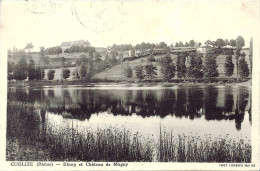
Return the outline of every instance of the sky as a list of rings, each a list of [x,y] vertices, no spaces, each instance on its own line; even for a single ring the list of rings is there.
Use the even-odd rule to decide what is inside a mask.
[[[178,41],[188,42],[192,39],[203,43],[207,40],[216,40],[217,38],[228,39],[235,39],[240,35],[245,39],[247,47],[249,44],[249,39],[257,32],[256,27],[259,23],[259,1],[254,0],[250,1],[232,0],[213,0],[209,1],[203,0],[171,0],[164,0],[150,1],[146,0],[140,1],[121,0],[115,1],[94,1],[88,0],[84,1],[54,0],[47,0],[43,1],[35,0],[20,1],[16,0],[2,0],[0,3],[0,18],[2,37],[6,46],[12,49],[14,45],[19,49],[24,47],[28,42],[32,42],[34,46],[34,51],[39,51],[40,46],[48,47],[60,45],[63,41],[88,40],[93,47],[106,47],[115,44],[131,44],[135,45],[142,42],[157,43],[164,41],[169,45]]]

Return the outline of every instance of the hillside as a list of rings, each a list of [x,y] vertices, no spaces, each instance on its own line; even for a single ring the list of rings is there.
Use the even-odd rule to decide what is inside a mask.
[[[130,79],[126,78],[122,73],[123,73],[123,67],[124,63],[115,66],[102,72],[96,74],[91,78],[98,79],[118,80],[135,80],[137,79],[135,73],[133,73],[133,77]],[[221,77],[225,77],[224,68],[224,64],[226,59],[226,55],[219,55],[218,57],[217,55],[217,60],[219,75]],[[128,61],[128,62],[132,69],[136,66],[142,64],[143,66],[147,64],[147,57],[143,57],[132,61]],[[157,67],[157,77],[155,78],[161,78],[160,66],[158,62],[154,62],[153,65]],[[235,55],[233,55],[232,58],[233,62],[235,66],[234,71],[234,73],[232,77],[236,77],[236,68],[235,61],[236,63]],[[246,60],[249,65],[248,50],[242,50],[242,52],[245,52],[246,56]],[[175,65],[176,65],[177,57],[177,55],[172,55],[171,53],[171,56]],[[155,58],[156,60],[161,58],[165,55],[156,55]]]

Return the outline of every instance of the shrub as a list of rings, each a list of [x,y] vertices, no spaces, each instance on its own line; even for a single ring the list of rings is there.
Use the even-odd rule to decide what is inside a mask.
[[[53,80],[54,78],[55,71],[53,70],[49,70],[47,74],[48,80]]]
[[[69,78],[70,74],[70,70],[68,69],[63,69],[62,74],[62,78],[65,79]]]

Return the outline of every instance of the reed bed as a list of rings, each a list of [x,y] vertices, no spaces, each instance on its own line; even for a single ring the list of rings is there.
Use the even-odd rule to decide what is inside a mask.
[[[51,128],[47,133],[47,139],[46,141],[50,148],[53,160],[86,161],[139,161],[148,162],[152,161],[152,156],[153,149],[151,144],[151,140],[145,138],[137,133],[132,135],[127,129],[119,130],[119,129],[111,127],[107,129],[98,129],[95,131],[89,129],[85,129],[84,133],[76,129],[66,128],[61,132],[56,128]]]
[[[42,120],[40,110],[31,105],[25,104],[9,103],[7,107],[7,140],[9,145],[7,147],[7,160],[28,160],[41,161],[45,160],[60,161],[128,161],[149,162],[153,161],[164,162],[242,162],[246,163],[251,162],[251,141],[238,138],[230,138],[230,136],[222,137],[212,137],[208,134],[200,136],[196,134],[185,135],[185,134],[176,135],[173,131],[161,131],[160,127],[159,138],[151,138],[144,136],[139,133],[131,133],[131,130],[124,128],[120,129],[112,127],[101,129],[98,128],[94,130],[88,127],[80,130],[77,126],[71,127],[69,126],[60,128],[60,125],[56,124],[49,126]],[[26,150],[34,149],[29,154]],[[18,152],[14,150],[12,146],[19,150]],[[21,157],[16,157],[19,153]],[[26,157],[23,156],[27,153]]]
[[[174,135],[172,130],[170,133],[160,131],[159,144],[157,150],[157,157],[158,161],[163,162],[227,162],[246,163],[251,162],[251,144],[249,140],[246,141],[242,139],[238,139],[230,138],[228,134],[224,137],[220,137],[222,136],[212,138],[210,134],[206,134],[202,136],[196,135],[184,135],[186,134],[178,135]]]

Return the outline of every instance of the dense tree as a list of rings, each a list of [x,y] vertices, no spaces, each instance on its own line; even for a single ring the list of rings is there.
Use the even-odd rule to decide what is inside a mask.
[[[163,75],[163,77],[165,81],[169,81],[171,79],[175,76],[175,67],[173,62],[170,56],[168,55],[164,56],[163,58],[161,58],[160,62],[161,68],[161,72]]]
[[[214,42],[210,40],[208,40],[204,43],[208,46],[210,45],[213,46],[214,44]]]
[[[232,60],[233,50],[229,50],[231,51],[228,51],[228,53],[226,57],[225,66],[225,75],[229,77],[233,75],[234,71],[234,65]]]
[[[215,43],[218,48],[220,48],[224,46],[225,46],[225,41],[222,39],[217,39]]]
[[[86,53],[90,51],[94,51],[94,52],[97,50],[93,47],[86,46],[80,45],[82,46],[74,45],[64,50],[64,53],[77,53],[82,52]],[[51,54],[56,54],[61,53],[61,48],[59,47],[54,47],[46,49],[46,53]]]
[[[114,66],[118,64],[118,61],[116,57],[112,55],[112,57],[110,61],[110,66]]]
[[[242,36],[238,36],[236,40],[236,47],[239,49],[243,49],[241,48],[245,45],[245,41],[243,37]]]
[[[184,46],[181,40],[179,43],[179,47],[183,47]]]
[[[167,48],[167,44],[164,42],[160,42],[159,44],[159,48],[162,49],[166,49]]]
[[[236,45],[236,41],[233,39],[231,39],[229,43],[232,47],[235,47]]]
[[[27,62],[25,57],[25,53],[24,55],[20,56],[20,58],[16,65],[15,66],[13,72],[14,79],[19,80],[23,80],[27,78]]]
[[[135,47],[136,51],[137,50],[141,49],[140,43],[139,45],[138,43]]]
[[[229,45],[230,43],[231,42],[227,39],[225,39],[225,46]]]
[[[175,47],[179,47],[179,43],[177,41],[175,44]]]
[[[239,58],[241,54],[240,55],[243,46],[245,45],[245,41],[243,37],[242,36],[238,36],[236,40],[236,56],[235,54],[236,58],[237,74],[237,79],[238,77],[238,75],[240,71],[239,70]]]
[[[99,72],[102,67],[101,64],[102,66],[102,62],[101,55],[98,53],[94,53],[94,68],[95,72]]]
[[[190,40],[189,45],[190,47],[194,47],[195,45],[195,44],[194,40]]]
[[[176,65],[177,69],[177,77],[180,78],[185,78],[186,71],[186,67],[185,64],[186,58],[185,53],[179,53],[177,56],[177,61]]]
[[[69,78],[70,76],[70,70],[68,69],[63,69],[62,74],[62,78],[65,79]]]
[[[79,69],[79,77],[81,78],[85,78],[87,73],[87,70],[86,63],[81,63]]]
[[[39,55],[40,55],[39,61],[40,69],[43,70],[44,70],[44,69],[48,64],[49,66],[50,60],[49,62],[49,57],[47,56],[45,56],[44,50],[46,49],[44,47],[40,47],[40,51]],[[43,77],[45,76],[41,75],[41,79],[45,78]],[[44,73],[42,71],[39,73]]]
[[[151,64],[149,64],[144,67],[145,71],[145,76],[150,79],[153,79],[157,74],[157,67],[156,67]]]
[[[28,76],[29,80],[33,80],[36,79],[36,74],[35,63],[33,59],[31,58],[30,58],[28,66]]]
[[[190,56],[186,56],[188,57],[184,57],[186,58],[185,63],[186,73],[187,77],[192,77],[192,71],[191,73],[192,69],[192,62],[193,58]]]
[[[47,74],[47,76],[48,80],[53,80],[54,78],[55,70],[49,70]]]
[[[130,65],[127,63],[126,63],[123,70],[123,74],[128,78],[131,78],[133,73],[132,74],[132,69]]]
[[[203,71],[203,63],[202,59],[203,55],[200,53],[198,54],[197,52],[196,55],[193,59],[192,64],[191,74],[193,78],[198,79],[198,78],[202,78],[204,74]]]
[[[50,47],[45,49],[44,52],[46,55],[53,55],[62,53],[62,48],[59,46],[55,46],[57,47]],[[65,49],[68,51],[65,52],[64,50],[64,53],[69,53],[69,49]]]
[[[204,72],[204,76],[209,79],[211,79],[213,77],[218,77],[219,75],[217,68],[218,66],[216,62],[216,55],[210,52],[207,52],[206,54],[205,61]]]
[[[245,60],[245,53],[242,53],[241,55],[241,59],[239,61],[239,74],[242,79],[243,79],[249,76],[249,70],[247,62]]]
[[[134,71],[135,69],[136,77],[140,80],[144,79],[145,75],[144,71],[144,67],[141,65],[137,65],[136,67],[135,65]]]

